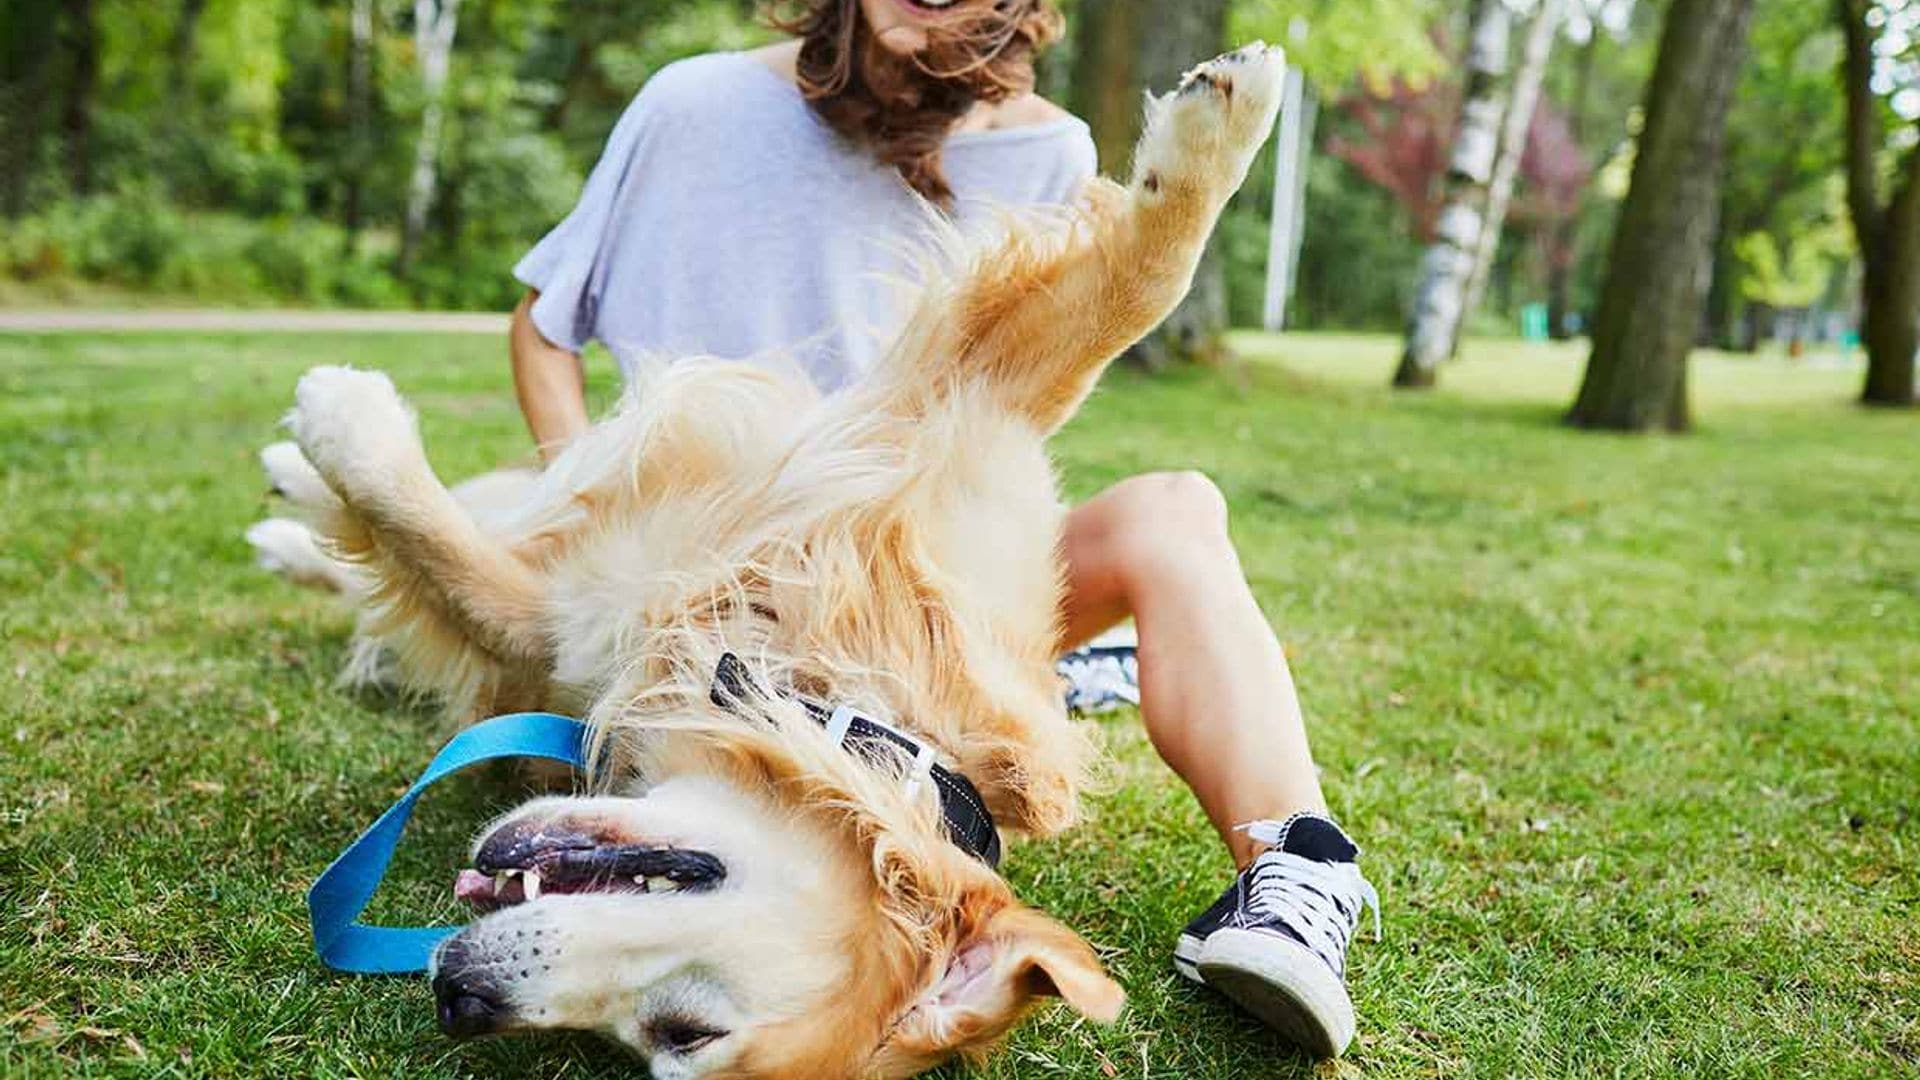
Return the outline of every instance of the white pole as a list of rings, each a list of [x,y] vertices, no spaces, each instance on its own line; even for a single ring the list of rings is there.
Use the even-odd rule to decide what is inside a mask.
[[[1305,121],[1306,85],[1301,68],[1290,66],[1287,72],[1283,100],[1275,142],[1275,171],[1269,243],[1263,325],[1268,331],[1279,331],[1285,327],[1287,305],[1292,293],[1296,254],[1302,233],[1301,220],[1305,157],[1302,135]]]
[[[1291,250],[1287,271],[1288,276],[1285,300],[1289,308],[1299,280],[1298,270],[1304,243],[1306,222],[1305,207],[1317,119],[1318,101],[1317,93],[1312,82],[1303,82],[1301,100],[1302,119],[1300,123],[1299,146],[1295,158],[1293,219],[1294,225]]]

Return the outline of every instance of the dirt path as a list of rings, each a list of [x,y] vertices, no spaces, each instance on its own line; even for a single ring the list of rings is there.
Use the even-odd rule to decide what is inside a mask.
[[[508,316],[488,313],[437,313],[390,311],[277,311],[255,310],[70,310],[54,309],[31,311],[0,309],[0,333],[244,332],[283,333],[381,332],[386,333],[468,333],[506,335]]]

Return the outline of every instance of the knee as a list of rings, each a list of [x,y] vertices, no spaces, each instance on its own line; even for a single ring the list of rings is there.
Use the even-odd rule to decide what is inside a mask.
[[[1106,531],[1112,559],[1127,576],[1149,575],[1162,579],[1169,573],[1186,568],[1217,565],[1222,558],[1233,558],[1228,529],[1228,503],[1216,483],[1197,470],[1146,474],[1126,481],[1112,489],[1112,518]]]
[[[1111,489],[1116,515],[1127,524],[1157,524],[1162,528],[1192,534],[1217,534],[1226,532],[1228,507],[1225,497],[1215,482],[1204,473],[1192,469],[1145,474],[1125,480]]]

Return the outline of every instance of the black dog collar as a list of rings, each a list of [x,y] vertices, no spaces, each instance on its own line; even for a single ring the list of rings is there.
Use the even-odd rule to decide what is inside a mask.
[[[903,757],[910,765],[910,785],[926,777],[937,789],[949,840],[996,870],[1002,853],[995,822],[976,787],[966,777],[937,763],[934,746],[846,706],[834,708],[796,696],[792,697],[841,746],[878,765],[890,758]],[[738,703],[764,694],[754,681],[745,663],[736,655],[728,652],[719,660],[710,697],[717,706],[731,710]]]

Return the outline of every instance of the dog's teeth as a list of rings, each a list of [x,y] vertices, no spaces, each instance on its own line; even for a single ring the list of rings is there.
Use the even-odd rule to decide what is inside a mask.
[[[541,889],[541,876],[538,871],[528,870],[520,874],[526,900],[531,901],[539,899]]]
[[[660,876],[647,878],[646,882],[649,892],[672,892],[678,890],[679,884],[671,878]]]
[[[649,891],[649,885],[648,880],[645,875],[637,874],[632,876],[632,883],[641,887],[642,891]]]

